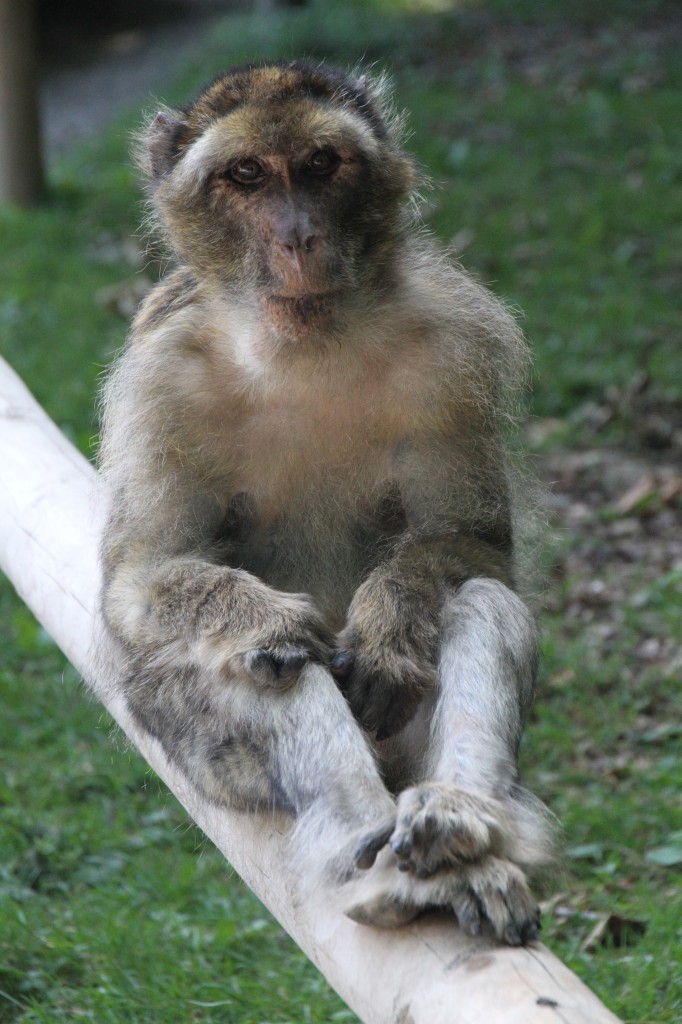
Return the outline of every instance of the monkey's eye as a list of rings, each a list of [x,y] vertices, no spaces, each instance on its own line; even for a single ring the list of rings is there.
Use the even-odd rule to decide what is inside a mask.
[[[304,169],[309,174],[318,177],[325,177],[331,175],[338,167],[340,163],[340,157],[332,148],[322,148],[315,151],[309,159]]]
[[[261,164],[253,158],[245,158],[238,161],[229,168],[228,177],[239,184],[248,185],[259,183],[265,176],[265,172]]]

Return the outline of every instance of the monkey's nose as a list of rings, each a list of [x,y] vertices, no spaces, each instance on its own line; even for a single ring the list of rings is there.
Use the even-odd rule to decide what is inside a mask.
[[[302,239],[284,243],[280,243],[280,249],[282,253],[291,264],[296,268],[300,268],[302,260],[314,253],[318,246],[319,238],[315,235],[310,235]]]

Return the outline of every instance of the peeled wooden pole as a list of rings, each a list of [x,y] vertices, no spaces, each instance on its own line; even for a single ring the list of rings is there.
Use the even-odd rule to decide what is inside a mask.
[[[56,428],[11,369],[0,358],[0,565],[32,611],[88,682],[135,745],[192,816],[365,1024],[610,1024],[618,1021],[573,973],[540,944],[525,948],[500,948],[488,940],[465,937],[451,917],[431,915],[390,933],[356,924],[326,907],[317,893],[289,892],[287,824],[263,817],[233,814],[209,805],[168,762],[157,743],[133,724],[122,700],[107,678],[93,678],[92,646],[98,587],[97,538],[101,522],[94,470]]]

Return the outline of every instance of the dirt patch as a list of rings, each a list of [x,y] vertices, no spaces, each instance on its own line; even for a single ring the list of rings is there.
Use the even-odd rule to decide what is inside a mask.
[[[539,463],[542,480],[547,484],[555,542],[553,572],[556,585],[549,586],[545,605],[548,612],[560,614],[566,635],[581,633],[606,657],[628,645],[625,671],[635,684],[653,669],[667,678],[682,670],[682,638],[679,630],[670,631],[671,599],[679,598],[678,609],[682,608],[682,466],[676,444],[652,450],[643,445],[628,450],[614,446],[574,449],[561,447],[542,457]],[[656,413],[670,435],[677,435],[661,406]]]
[[[193,61],[200,62],[202,49],[225,10],[239,9],[239,3],[222,0],[210,4],[178,0],[172,3],[133,4],[119,3],[111,5],[70,4],[56,13],[45,11],[40,21],[41,79],[41,107],[44,144],[48,159],[66,151],[71,145],[99,134],[104,127],[132,109],[144,109],[163,96],[163,90]]]

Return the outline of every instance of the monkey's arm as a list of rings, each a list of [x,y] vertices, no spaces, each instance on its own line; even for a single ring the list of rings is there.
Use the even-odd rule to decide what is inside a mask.
[[[310,597],[276,591],[237,565],[226,539],[226,507],[230,498],[229,473],[217,481],[212,477],[201,449],[192,439],[190,402],[180,390],[187,373],[175,372],[163,379],[164,365],[143,342],[129,347],[109,382],[105,396],[102,469],[110,500],[109,517],[102,544],[103,574],[102,609],[110,630],[132,657],[160,665],[192,665],[228,672],[244,669],[263,685],[287,683],[295,677],[306,660],[327,658],[326,630]]]
[[[105,581],[102,597],[103,615],[111,631],[133,657],[173,666],[194,665],[230,675],[244,671],[262,685],[286,685],[293,681],[308,660],[328,660],[328,635],[317,609],[305,594],[290,594],[274,590],[246,571],[215,563],[209,550],[172,555],[162,548],[137,541],[125,546],[126,552],[118,559],[105,559]]]
[[[412,717],[422,697],[434,685],[440,628],[440,615],[446,593],[471,578],[491,577],[513,587],[511,527],[507,483],[494,445],[489,445],[486,460],[463,459],[460,445],[442,438],[411,446],[398,461],[397,481],[408,527],[384,559],[358,588],[349,607],[347,625],[336,641],[338,651],[331,668],[342,685],[357,717],[368,730],[376,731],[377,739],[384,739],[401,730]]]

